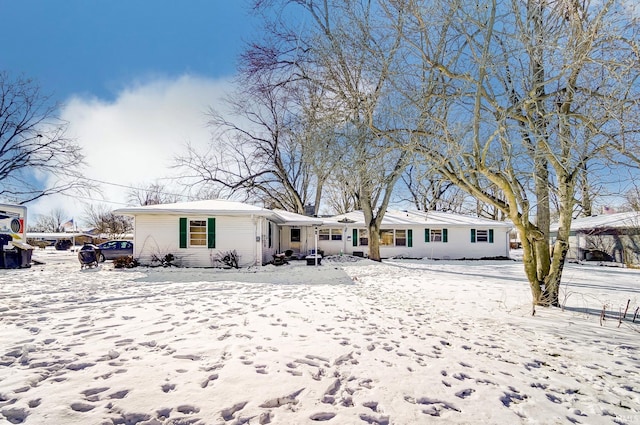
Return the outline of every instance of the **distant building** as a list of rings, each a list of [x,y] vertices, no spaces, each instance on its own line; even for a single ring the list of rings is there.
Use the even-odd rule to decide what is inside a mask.
[[[577,261],[597,261],[602,257],[602,253],[606,254],[615,262],[622,264],[640,264],[640,212],[625,212],[578,218],[573,220],[570,231],[569,243],[570,247],[566,259]],[[550,230],[551,243],[553,244],[557,236],[558,224],[553,224]]]

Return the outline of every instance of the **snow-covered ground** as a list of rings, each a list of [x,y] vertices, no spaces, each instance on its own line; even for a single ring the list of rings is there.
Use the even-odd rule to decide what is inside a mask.
[[[53,424],[296,424],[323,422],[331,424],[572,424],[640,424],[640,318],[632,322],[635,309],[640,305],[640,270],[567,264],[561,297],[566,309],[538,309],[532,318],[529,291],[520,261],[434,261],[388,260],[381,264],[363,260],[353,262],[325,259],[318,268],[302,262],[234,271],[207,269],[146,269],[117,270],[108,262],[95,269],[81,270],[73,252],[35,251],[34,258],[47,263],[22,270],[0,270],[0,423]],[[620,324],[618,318],[630,299],[629,311]],[[600,317],[603,306],[608,311],[604,321]]]

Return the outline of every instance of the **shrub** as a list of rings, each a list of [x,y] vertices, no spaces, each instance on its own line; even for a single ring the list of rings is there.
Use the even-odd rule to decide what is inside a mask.
[[[117,258],[113,260],[114,268],[133,268],[138,266],[139,265],[138,261],[131,256],[123,256]]]
[[[175,258],[174,254],[169,253],[165,255],[161,257],[160,257],[154,254],[153,254],[151,259],[152,263],[152,266],[159,267],[157,266],[168,267],[172,267],[170,266],[178,267],[178,265],[174,264]],[[157,263],[159,264],[154,264]]]
[[[239,269],[239,260],[240,256],[235,250],[231,251],[221,252],[217,253],[213,259],[214,265],[222,265],[227,268],[232,268]]]

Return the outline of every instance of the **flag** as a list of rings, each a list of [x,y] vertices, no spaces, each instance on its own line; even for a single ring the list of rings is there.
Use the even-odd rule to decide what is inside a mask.
[[[603,214],[614,214],[615,212],[614,208],[612,208],[608,206],[604,206],[603,209]]]
[[[72,230],[74,229],[74,220],[73,218],[63,224],[62,226],[65,231]]]

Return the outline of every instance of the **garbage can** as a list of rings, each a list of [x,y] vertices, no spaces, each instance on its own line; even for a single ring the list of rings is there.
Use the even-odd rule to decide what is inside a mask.
[[[25,243],[19,242],[12,242],[13,247],[8,249],[8,242],[12,240],[11,235],[0,235],[0,243],[2,244],[0,248],[0,268],[6,269],[27,268],[31,267],[31,260],[33,247]]]
[[[14,242],[13,244],[17,252],[17,260],[19,264],[18,267],[21,268],[27,268],[31,267],[31,263],[33,250],[32,246],[28,244],[19,242]]]
[[[3,251],[2,255],[5,269],[14,269],[19,268],[20,262],[20,258],[19,254],[16,249],[8,249]]]
[[[0,268],[9,268],[6,264],[5,251],[5,247],[8,248],[8,244],[12,239],[11,235],[5,234],[0,234]]]

